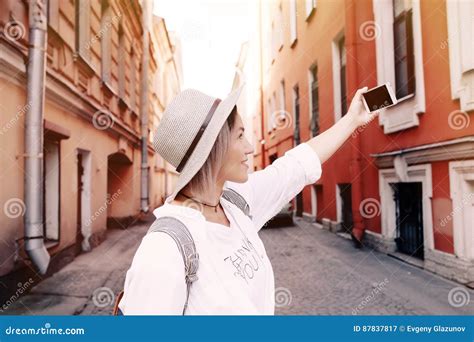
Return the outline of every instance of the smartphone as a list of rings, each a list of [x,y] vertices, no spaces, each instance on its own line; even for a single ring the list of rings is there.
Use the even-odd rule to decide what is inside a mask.
[[[365,107],[368,112],[371,112],[379,110],[383,108],[392,106],[396,104],[397,100],[394,92],[389,82],[388,82],[380,86],[370,89],[366,92],[362,94]]]

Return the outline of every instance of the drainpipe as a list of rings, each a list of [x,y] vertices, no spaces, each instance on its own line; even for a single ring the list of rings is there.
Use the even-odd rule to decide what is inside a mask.
[[[143,10],[142,17],[143,39],[142,69],[141,76],[141,94],[140,103],[141,125],[141,211],[145,213],[149,212],[149,186],[148,182],[149,178],[148,173],[149,173],[148,164],[148,114],[149,116],[148,107],[148,80],[149,58],[149,35],[152,10],[151,5],[152,5],[150,0],[143,0],[142,5]]]
[[[362,198],[362,192],[363,190],[361,172],[362,169],[361,164],[362,159],[361,150],[361,142],[360,140],[361,134],[357,134],[355,138],[352,138],[351,159],[350,175],[352,180],[352,205],[353,223],[352,234],[359,242],[362,240],[365,230],[363,217],[361,215],[359,208]],[[347,59],[347,76],[348,93],[353,95],[359,86],[357,55],[358,38],[357,33],[360,31],[357,29],[356,8],[355,0],[345,2],[346,6],[345,10],[346,14],[347,35],[346,40],[347,55],[352,57]]]
[[[45,274],[48,268],[50,257],[44,244],[43,229],[43,172],[43,124],[45,65],[45,56],[47,36],[47,25],[45,11],[47,6],[46,1],[38,0],[29,0],[29,47],[27,73],[27,100],[28,108],[25,119],[25,160],[24,195],[26,211],[24,218],[25,251],[40,274]]]

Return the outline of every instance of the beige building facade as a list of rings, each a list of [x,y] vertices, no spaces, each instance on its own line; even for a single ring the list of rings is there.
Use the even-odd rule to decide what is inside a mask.
[[[154,153],[152,145],[152,132],[159,122],[160,114],[170,100],[181,89],[182,73],[176,53],[181,53],[169,36],[163,19],[152,16],[151,2],[109,0],[99,1],[80,0],[70,1],[49,0],[48,7],[42,1],[32,2],[16,1],[2,2],[0,12],[0,147],[1,178],[0,183],[0,243],[0,285],[6,287],[31,274],[40,277],[38,267],[25,250],[25,231],[26,216],[29,209],[24,193],[34,194],[35,206],[42,211],[43,222],[39,223],[34,243],[43,243],[49,259],[46,270],[49,275],[79,254],[88,251],[106,239],[107,228],[125,228],[139,217],[144,210],[151,210],[160,204],[166,193],[166,167]],[[41,135],[37,143],[43,145],[43,153],[39,155],[42,166],[40,181],[34,184],[35,189],[25,189],[26,179],[31,176],[25,169],[28,148],[25,133],[32,123],[27,121],[35,105],[27,100],[43,96],[41,87],[30,86],[33,64],[29,62],[33,24],[40,28],[43,24],[46,39],[43,110],[40,117],[44,125],[38,128]]]

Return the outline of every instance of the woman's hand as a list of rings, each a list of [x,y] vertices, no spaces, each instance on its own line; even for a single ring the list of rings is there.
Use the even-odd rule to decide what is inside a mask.
[[[367,87],[358,89],[350,105],[348,113],[339,120],[330,128],[306,142],[312,147],[317,154],[322,164],[323,163],[332,156],[353,133],[359,126],[365,125],[377,116],[379,112],[369,113],[366,111],[363,103],[362,94],[367,91]]]
[[[368,124],[371,121],[380,113],[377,111],[372,113],[368,113],[365,108],[363,101],[362,94],[368,90],[368,86],[357,90],[351,102],[347,115],[352,119],[354,123],[356,128],[360,126]]]

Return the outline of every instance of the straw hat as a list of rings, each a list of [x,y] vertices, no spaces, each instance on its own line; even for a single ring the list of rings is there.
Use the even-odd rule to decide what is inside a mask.
[[[237,102],[244,84],[233,91],[223,100],[205,94],[195,89],[187,89],[180,92],[167,106],[154,136],[154,149],[159,154],[180,173],[174,190],[167,201],[172,201],[180,190],[196,175],[207,159],[220,131]]]

